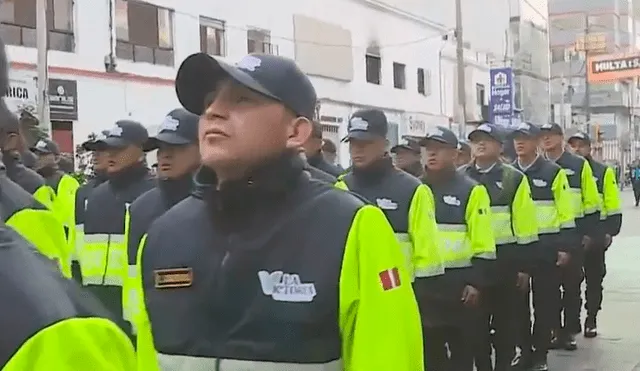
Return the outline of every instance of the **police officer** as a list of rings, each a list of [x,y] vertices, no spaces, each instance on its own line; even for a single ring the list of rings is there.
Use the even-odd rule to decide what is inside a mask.
[[[22,164],[26,167],[30,169],[35,169],[36,166],[38,161],[38,156],[30,150],[26,150],[21,153],[20,152],[20,157]]]
[[[566,152],[562,129],[558,124],[549,123],[541,126],[542,136],[542,147],[547,158],[555,162],[564,169],[567,174],[570,188],[578,232],[583,236],[582,245],[589,245],[593,238],[598,226],[600,217],[600,200],[591,167],[585,158]],[[563,292],[560,301],[561,305],[557,315],[552,346],[573,350],[578,349],[574,334],[581,333],[580,314],[580,286],[582,279],[582,248],[575,246],[570,263],[561,268],[561,285]],[[564,313],[564,325],[560,320],[561,311]]]
[[[73,226],[73,216],[75,205],[75,194],[79,186],[78,181],[73,177],[65,173],[59,169],[57,162],[60,156],[60,152],[57,144],[49,139],[40,139],[31,150],[38,156],[38,160],[35,169],[45,180],[48,185],[55,191],[55,199],[53,209],[56,214],[60,219],[64,226],[68,237],[70,228]]]
[[[307,76],[289,59],[272,55],[250,54],[233,67],[202,52],[188,57],[179,68],[176,80],[177,97],[186,109],[200,116],[200,149],[203,166],[197,175],[198,191],[160,217],[150,228],[141,259],[144,301],[150,322],[153,344],[142,320],[138,338],[140,369],[153,370],[158,359],[162,370],[188,369],[227,370],[252,369],[302,371],[422,370],[422,349],[419,313],[398,243],[382,211],[331,185],[309,179],[297,151],[311,133],[316,104],[316,92]],[[159,356],[152,356],[154,346]]]
[[[107,180],[107,174],[108,160],[106,152],[95,150],[95,142],[108,134],[108,131],[103,131],[100,135],[86,141],[80,145],[87,152],[92,152],[92,173],[87,181],[76,190],[75,197],[75,203],[73,219],[75,227],[71,232],[71,236],[69,239],[70,248],[72,249],[72,269],[73,277],[80,282],[82,278],[78,259],[80,250],[84,244],[84,217],[86,202],[90,193],[98,186]]]
[[[193,189],[193,176],[200,163],[200,159],[198,143],[198,116],[181,108],[170,111],[160,126],[158,134],[150,139],[145,147],[145,151],[152,151],[157,149],[158,167],[157,174],[157,186],[136,199],[131,205],[129,211],[129,227],[127,231],[127,253],[129,269],[129,275],[124,287],[123,306],[124,318],[133,323],[135,312],[139,307],[139,298],[136,291],[139,278],[136,267],[136,261],[138,254],[138,247],[152,222],[169,209],[190,195]]]
[[[425,328],[426,369],[433,371],[447,370],[472,371],[475,346],[475,336],[474,331],[482,313],[477,308],[480,292],[489,282],[489,275],[495,268],[496,250],[491,221],[490,199],[486,188],[462,173],[455,170],[459,147],[459,142],[454,133],[446,128],[438,126],[430,129],[420,144],[425,147],[422,153],[426,171],[424,179],[433,191],[435,202],[435,214],[438,227],[440,248],[445,266],[445,274],[440,280],[440,297],[432,299],[430,322]],[[450,358],[448,360],[444,345],[448,345]]]
[[[601,308],[603,288],[602,283],[606,273],[605,252],[612,242],[612,238],[620,232],[622,218],[620,197],[615,174],[612,168],[593,159],[591,155],[591,141],[587,133],[579,132],[569,137],[568,143],[576,153],[586,158],[590,165],[597,185],[602,207],[600,215],[600,221],[599,232],[585,251],[584,270],[586,281],[586,289],[585,293],[587,316],[584,326],[584,336],[588,338],[597,337],[597,314]]]
[[[515,331],[517,322],[516,314],[520,300],[521,292],[529,292],[529,257],[527,252],[538,240],[538,225],[531,222],[531,216],[535,214],[535,206],[531,197],[531,191],[526,176],[512,166],[502,163],[500,157],[505,137],[503,130],[495,125],[485,123],[479,126],[469,134],[468,138],[472,145],[474,159],[472,163],[462,167],[460,171],[484,186],[488,191],[491,202],[491,215],[497,255],[497,268],[490,283],[483,292],[483,304],[486,315],[481,322],[476,360],[476,368],[480,371],[506,371],[510,369],[515,350],[517,335]],[[491,364],[491,344],[490,333],[491,329],[496,330],[493,343],[495,348],[495,368]]]
[[[458,153],[456,161],[456,167],[460,167],[469,164],[472,160],[471,148],[469,144],[466,140],[459,140],[459,146]]]
[[[535,309],[533,313],[535,322],[532,327],[530,296],[528,290],[521,298],[521,308],[517,311],[519,315],[519,337],[518,342],[521,349],[521,356],[518,361],[518,365],[522,370],[543,371],[548,370],[547,359],[550,336],[557,310],[557,298],[559,287],[558,266],[566,266],[570,258],[569,254],[579,242],[579,237],[575,229],[574,212],[566,173],[560,166],[537,154],[541,131],[538,127],[529,123],[521,123],[511,135],[517,157],[514,166],[525,174],[529,183],[533,200],[536,207],[535,212],[539,236],[539,240],[530,251],[530,274],[532,279],[533,305]]]
[[[337,178],[334,176],[321,170],[320,169],[310,165],[307,160],[306,153],[303,146],[299,150],[299,155],[304,163],[304,169],[307,174],[312,178],[329,184],[334,184],[337,182]]]
[[[78,252],[82,276],[83,285],[96,295],[121,323],[124,330],[130,331],[129,325],[123,322],[122,287],[128,275],[127,268],[127,245],[125,239],[125,229],[128,223],[130,204],[140,196],[154,186],[154,181],[145,165],[145,154],[143,150],[148,140],[148,131],[140,123],[129,120],[120,120],[109,131],[107,136],[87,145],[90,150],[106,151],[108,161],[107,174],[108,180],[97,187],[88,195],[84,215],[84,243]]]
[[[109,314],[92,296],[88,295],[72,281],[62,278],[54,265],[44,256],[33,252],[33,246],[10,228],[0,222],[0,270],[4,278],[0,283],[0,327],[0,368],[4,371],[47,370],[73,371],[77,370],[128,371],[136,369],[135,356],[132,344],[122,331],[109,318]]]
[[[7,176],[35,197],[41,203],[49,208],[53,208],[55,197],[55,193],[52,188],[48,185],[43,177],[33,170],[23,165],[19,153],[24,149],[24,141],[22,137],[19,121],[14,115],[9,113],[6,118],[0,121],[0,146],[2,150],[4,163],[6,167]]]
[[[328,162],[324,157],[322,152],[323,136],[322,126],[318,121],[314,121],[311,135],[308,140],[304,143],[303,147],[305,152],[307,162],[312,166],[334,177],[338,177],[344,171],[332,163]]]
[[[395,165],[402,170],[418,178],[423,177],[424,169],[420,159],[420,153],[419,138],[407,137],[402,138],[402,142],[392,147],[390,152],[395,155],[394,158]]]

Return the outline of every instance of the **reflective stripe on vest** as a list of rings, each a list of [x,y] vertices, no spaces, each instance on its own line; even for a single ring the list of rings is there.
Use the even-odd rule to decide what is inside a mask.
[[[311,364],[289,363],[239,360],[199,357],[176,355],[170,355],[159,353],[158,360],[161,371],[246,371],[343,371],[343,366],[342,361],[338,360],[322,364]]]
[[[412,261],[413,252],[412,243],[410,237],[408,233],[395,233],[396,238],[401,248],[401,250],[405,258],[405,263],[407,271],[410,275],[412,282],[415,280],[414,272],[413,259]]]
[[[118,234],[85,234],[83,248],[79,254],[83,283],[85,285],[122,286],[126,272],[127,261],[125,236]]]
[[[511,213],[511,210],[509,206],[492,206],[491,209],[492,213],[491,216],[491,220],[495,241],[495,243],[499,245],[504,244],[515,243],[517,240],[513,233]]]
[[[585,215],[585,211],[583,208],[582,196],[582,192],[581,189],[577,188],[569,188],[571,200],[575,217],[577,218],[581,218]]]
[[[471,259],[473,255],[470,244],[467,237],[467,229],[466,225],[446,224],[438,224],[438,229],[441,242],[443,248],[442,252],[443,256],[443,261],[446,268],[459,268],[470,267],[472,264]]]

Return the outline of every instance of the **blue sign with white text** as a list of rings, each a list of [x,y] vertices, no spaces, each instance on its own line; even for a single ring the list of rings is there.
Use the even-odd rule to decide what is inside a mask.
[[[514,112],[515,108],[514,101],[514,85],[513,72],[512,68],[496,68],[490,70],[490,80],[489,111],[490,121],[497,125],[508,127],[513,124]]]

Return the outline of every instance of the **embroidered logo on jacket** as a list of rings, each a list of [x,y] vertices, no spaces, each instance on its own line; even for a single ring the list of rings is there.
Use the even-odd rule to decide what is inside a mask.
[[[280,271],[268,272],[263,270],[258,272],[258,276],[262,290],[265,295],[270,296],[276,301],[287,302],[312,302],[316,294],[316,289],[314,283],[302,283],[298,274],[291,274]]]

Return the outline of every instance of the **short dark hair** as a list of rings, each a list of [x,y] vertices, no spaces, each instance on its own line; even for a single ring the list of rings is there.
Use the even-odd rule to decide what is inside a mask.
[[[322,146],[321,148],[322,152],[328,153],[335,154],[337,153],[337,149],[336,145],[332,141],[328,139],[324,139],[323,142]]]
[[[312,121],[312,127],[311,138],[320,139],[322,139],[323,135],[323,133],[322,124],[316,121]]]

